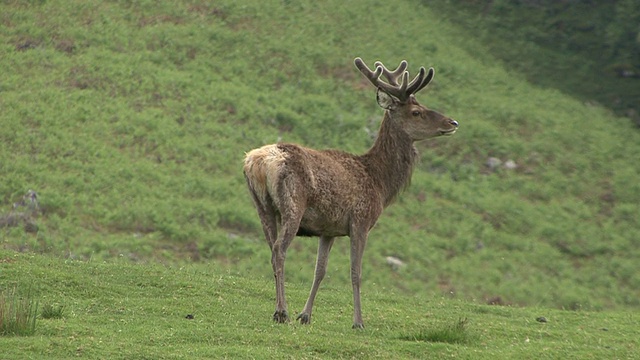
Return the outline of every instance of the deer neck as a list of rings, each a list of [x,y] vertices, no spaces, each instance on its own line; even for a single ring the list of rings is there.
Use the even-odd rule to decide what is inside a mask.
[[[388,111],[386,111],[379,130],[377,138],[373,146],[367,153],[363,155],[363,161],[374,183],[380,192],[385,207],[391,203],[401,191],[409,185],[417,153],[412,141],[408,134],[399,127],[390,117]]]

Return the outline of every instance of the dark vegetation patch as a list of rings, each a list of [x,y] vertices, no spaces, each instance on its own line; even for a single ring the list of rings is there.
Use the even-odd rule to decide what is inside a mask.
[[[469,344],[474,338],[469,329],[469,320],[466,318],[462,318],[453,323],[441,325],[442,326],[431,328],[425,328],[414,334],[409,334],[402,336],[402,340],[413,341],[418,341],[442,343],[457,344]]]

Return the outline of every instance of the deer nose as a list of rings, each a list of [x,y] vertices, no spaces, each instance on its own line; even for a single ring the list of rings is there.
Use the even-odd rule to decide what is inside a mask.
[[[459,126],[458,122],[454,120],[450,120],[449,123],[454,126],[457,127]]]

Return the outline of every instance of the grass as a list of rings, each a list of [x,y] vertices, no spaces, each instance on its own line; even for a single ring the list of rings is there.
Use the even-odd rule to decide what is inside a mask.
[[[544,87],[553,87],[589,103],[599,103],[629,117],[638,126],[638,99],[640,92],[637,79],[626,79],[620,76],[620,69],[636,72],[639,65],[637,42],[633,41],[638,32],[634,27],[640,17],[640,6],[630,1],[614,3],[577,2],[573,6],[551,1],[534,4],[465,2],[461,1],[431,1],[431,5],[438,8],[440,13],[460,25],[456,30],[474,38],[505,64],[507,68],[524,76],[532,83]],[[598,74],[598,86],[584,85],[591,82],[594,74]]]
[[[437,296],[404,296],[390,288],[371,284],[363,288],[364,331],[351,330],[351,291],[350,286],[327,282],[320,291],[312,325],[304,326],[295,323],[277,324],[272,321],[274,290],[271,277],[253,277],[220,269],[213,264],[162,265],[158,264],[133,264],[123,259],[104,261],[79,261],[57,259],[46,256],[0,251],[0,259],[11,259],[0,264],[0,282],[34,280],[34,287],[41,302],[66,304],[64,319],[43,319],[38,321],[34,337],[0,337],[0,344],[5,358],[22,359],[44,356],[51,359],[76,358],[148,358],[165,359],[188,358],[338,358],[436,358],[449,357],[483,359],[508,358],[557,358],[594,359],[609,358],[630,359],[637,353],[640,339],[636,313],[620,311],[569,311],[532,307],[488,306]],[[308,292],[307,284],[289,282],[287,287],[290,310],[294,313],[302,308]],[[535,321],[540,315],[548,318],[546,323]]]
[[[40,316],[43,319],[59,319],[63,318],[64,314],[64,305],[54,304],[44,304],[41,311]]]
[[[471,342],[472,335],[470,333],[468,327],[470,321],[466,318],[460,319],[451,324],[446,324],[438,328],[425,328],[420,330],[415,334],[403,336],[403,339],[416,341],[437,342],[453,344],[463,344]]]
[[[33,335],[35,332],[38,307],[38,301],[34,297],[30,289],[23,294],[21,293],[23,289],[17,285],[10,289],[3,289],[0,293],[0,335],[5,336],[26,336]]]
[[[495,344],[505,356],[543,339],[557,354],[612,355],[592,342],[600,338],[625,357],[629,331],[615,332],[606,319],[625,324],[640,305],[640,274],[637,270],[640,202],[639,168],[640,134],[628,120],[597,104],[587,103],[555,88],[532,85],[523,74],[505,67],[493,50],[446,19],[456,14],[408,1],[375,4],[338,1],[265,2],[123,1],[95,2],[54,0],[30,3],[12,1],[0,3],[0,122],[4,128],[0,135],[0,217],[15,215],[13,206],[31,189],[38,193],[38,213],[0,229],[1,248],[57,266],[56,274],[22,263],[21,268],[45,285],[48,278],[60,285],[39,290],[42,304],[64,304],[64,317],[37,323],[41,338],[24,340],[17,347],[68,358],[73,352],[93,358],[115,353],[157,357],[187,357],[194,342],[201,358],[221,346],[223,356],[288,355],[270,341],[270,334],[300,357],[356,357],[360,348],[372,357],[395,357],[384,348],[389,345],[406,357],[418,357],[425,346],[446,353],[454,344],[398,341],[401,336],[445,327],[461,318],[469,318],[469,331],[481,333],[473,343],[489,355]],[[355,335],[341,328],[350,316],[348,241],[336,241],[322,294],[329,302],[319,305],[312,327],[274,326],[260,316],[271,313],[271,258],[240,172],[244,152],[280,140],[363,153],[382,116],[372,89],[351,64],[355,56],[391,64],[407,58],[412,72],[422,65],[435,67],[437,74],[428,91],[418,94],[419,101],[456,119],[462,125],[454,137],[417,144],[422,159],[413,174],[412,186],[387,210],[371,233],[364,259],[363,287],[370,289],[366,335]],[[289,250],[287,278],[297,305],[303,303],[313,272],[315,242],[296,239]],[[485,165],[489,157],[515,161],[517,168],[491,170]],[[384,261],[386,256],[395,256],[408,265],[394,272]],[[333,335],[344,354],[319,340]],[[519,309],[485,306],[491,298]],[[247,318],[235,303],[257,308]],[[297,332],[312,336],[307,344],[296,341]],[[17,281],[0,273],[3,288]],[[563,343],[562,332],[579,333]],[[534,322],[539,315],[549,318],[548,324]],[[505,325],[518,337],[502,333]],[[403,302],[401,312],[391,303]],[[8,272],[14,263],[1,263]]]

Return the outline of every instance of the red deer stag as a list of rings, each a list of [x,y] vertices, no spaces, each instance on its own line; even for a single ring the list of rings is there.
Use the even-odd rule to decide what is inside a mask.
[[[271,260],[275,278],[276,298],[274,321],[282,323],[289,320],[285,295],[285,282],[284,271],[287,248],[295,236],[319,236],[319,243],[313,283],[306,305],[297,318],[303,324],[310,324],[313,305],[320,283],[325,275],[329,253],[336,237],[349,236],[354,309],[353,328],[363,328],[360,294],[362,256],[369,233],[383,211],[409,183],[417,154],[414,142],[443,135],[451,135],[458,129],[457,122],[418,103],[414,95],[427,85],[434,77],[434,70],[421,68],[418,75],[409,83],[406,61],[402,61],[396,70],[390,71],[380,62],[375,63],[375,71],[370,70],[360,58],[355,58],[355,66],[377,89],[377,102],[385,111],[376,141],[369,151],[361,156],[334,150],[316,150],[293,144],[281,143],[267,145],[247,153],[244,164],[244,174],[267,240],[272,252]],[[380,79],[383,74],[387,82]]]

